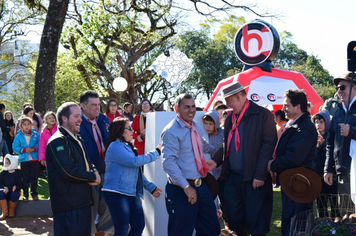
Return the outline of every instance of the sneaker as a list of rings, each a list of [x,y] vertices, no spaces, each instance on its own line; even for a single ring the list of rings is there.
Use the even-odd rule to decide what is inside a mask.
[[[29,201],[27,196],[23,196],[22,202],[23,201],[24,202],[28,202]]]

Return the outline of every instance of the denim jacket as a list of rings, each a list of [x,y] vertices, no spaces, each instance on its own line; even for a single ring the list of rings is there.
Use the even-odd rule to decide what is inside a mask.
[[[155,191],[156,185],[148,181],[143,174],[141,170],[141,166],[148,163],[155,161],[159,158],[159,153],[155,150],[143,155],[136,156],[129,145],[123,142],[116,140],[110,144],[106,152],[105,157],[106,168],[104,184],[102,190],[103,191],[117,192],[118,193],[130,196],[136,196],[137,194],[143,199],[143,188],[150,192]]]

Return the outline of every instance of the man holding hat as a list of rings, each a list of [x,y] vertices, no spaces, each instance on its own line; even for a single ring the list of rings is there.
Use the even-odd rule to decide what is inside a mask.
[[[327,139],[327,146],[326,159],[324,171],[325,172],[324,177],[325,182],[330,185],[334,184],[333,181],[333,168],[336,168],[337,180],[337,185],[339,197],[339,204],[341,216],[345,219],[355,211],[354,205],[351,201],[350,192],[351,194],[350,178],[351,168],[351,159],[356,157],[356,102],[355,104],[356,96],[356,85],[354,80],[351,90],[351,95],[350,91],[351,72],[349,72],[342,78],[334,78],[334,84],[336,85],[336,89],[341,102],[338,108],[334,114],[330,126],[329,135]],[[345,125],[345,119],[347,111],[347,104],[349,104],[349,111],[347,121]],[[350,101],[348,100],[350,95]]]
[[[214,157],[207,161],[210,166],[223,165],[221,174],[222,178],[226,178],[224,189],[224,195],[225,213],[227,217],[230,229],[236,232],[238,236],[257,235],[265,235],[269,232],[272,212],[273,198],[272,182],[271,177],[267,171],[267,165],[272,156],[277,139],[277,135],[274,121],[272,113],[268,110],[248,100],[245,89],[238,81],[223,88],[222,92],[228,106],[232,108],[233,110],[226,119],[224,127],[225,149],[225,157],[224,161]]]
[[[307,110],[307,96],[303,90],[289,89],[284,93],[284,101],[282,109],[289,120],[285,127],[280,132],[279,138],[273,155],[273,159],[268,162],[268,171],[276,172],[281,184],[282,202],[282,236],[288,236],[290,231],[291,223],[291,219],[298,214],[302,212],[306,212],[313,208],[313,200],[319,195],[321,187],[321,181],[319,176],[314,172],[316,155],[317,133],[316,129],[310,119]],[[319,190],[312,194],[311,190],[314,188]],[[317,188],[313,186],[315,180]],[[305,167],[300,169],[296,167]],[[285,181],[286,185],[283,184]]]

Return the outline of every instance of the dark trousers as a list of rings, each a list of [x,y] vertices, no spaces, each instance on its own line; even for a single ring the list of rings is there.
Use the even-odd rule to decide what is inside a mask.
[[[302,222],[299,225],[300,229],[301,228],[305,228],[305,224],[304,226],[302,225],[306,223],[307,214],[310,212],[308,211],[313,209],[313,204],[312,202],[308,203],[298,203],[290,199],[283,191],[283,189],[281,189],[282,199],[282,236],[288,236],[290,235],[291,223],[293,217],[297,215],[298,215],[298,222]],[[302,215],[304,214],[302,213],[303,211],[306,215]]]
[[[192,205],[188,202],[188,198],[182,188],[168,182],[166,186],[166,206],[169,217],[168,226],[168,236],[191,236],[195,228],[196,231],[196,236],[220,236],[220,227],[217,215],[217,211],[212,194],[204,181],[203,180],[200,187],[191,186],[196,190],[197,196],[197,202]]]
[[[238,174],[230,171],[225,182],[224,201],[225,205],[224,208],[228,221],[230,229],[236,231],[237,235],[247,236],[248,234],[255,235],[263,235],[270,231],[270,224],[272,215],[273,199],[272,181],[270,175],[265,181],[264,185],[255,189],[252,187],[253,181],[243,181],[243,174]]]
[[[19,191],[11,192],[13,191],[9,189],[9,191],[6,195],[3,191],[4,190],[0,190],[0,200],[10,200],[12,202],[16,202],[18,201],[20,196],[20,192]]]
[[[54,236],[87,236],[91,235],[91,206],[87,206],[82,208],[74,210],[59,212],[53,213],[53,218]]]
[[[29,195],[28,193],[30,185],[31,185],[31,196],[36,196],[38,195],[37,191],[38,171],[38,161],[28,161],[26,162],[21,162],[21,169],[23,177],[23,192],[25,197],[28,197]]]
[[[331,212],[330,217],[334,218],[339,215],[338,205],[337,198],[337,184],[335,183],[331,186],[330,186],[323,181],[322,182],[322,190],[316,202],[319,215],[319,217],[329,217],[327,210],[328,206],[328,201],[330,204]]]
[[[109,209],[110,213],[114,226],[115,231],[114,236],[127,236],[127,235],[131,236],[142,235],[142,232],[145,226],[144,215],[141,202],[139,196],[128,196],[116,193],[104,191],[102,193],[105,201]],[[132,226],[128,235],[129,225]]]

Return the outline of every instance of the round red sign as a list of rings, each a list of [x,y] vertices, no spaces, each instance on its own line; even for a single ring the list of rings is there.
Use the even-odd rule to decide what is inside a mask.
[[[236,34],[234,43],[235,47],[235,52],[239,60],[245,64],[250,65],[256,65],[262,63],[267,60],[271,61],[277,56],[280,44],[280,41],[278,33],[273,26],[261,20],[256,20],[246,24],[241,27]]]

